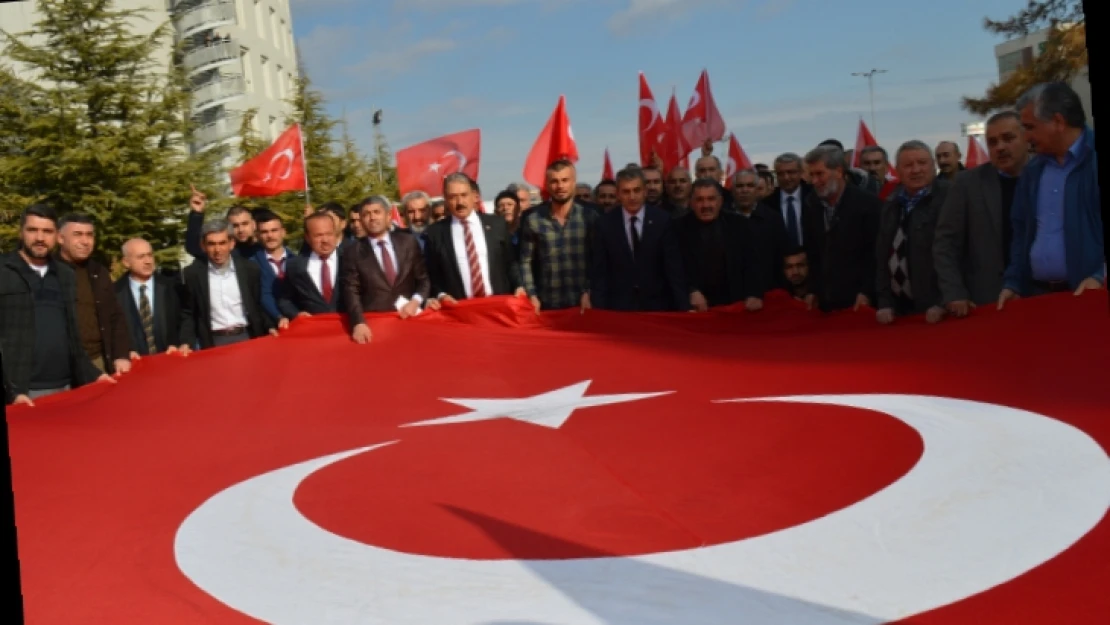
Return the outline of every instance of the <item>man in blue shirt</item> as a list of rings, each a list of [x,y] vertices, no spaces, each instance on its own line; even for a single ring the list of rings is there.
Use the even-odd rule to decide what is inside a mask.
[[[1019,99],[1017,106],[1027,137],[1038,153],[1025,168],[1017,187],[1011,212],[1013,232],[1010,263],[1005,272],[997,308],[1017,297],[1064,291],[1080,294],[1087,290],[1103,288],[1105,281],[1105,260],[1094,134],[1087,126],[1085,113],[1077,93],[1064,83],[1047,83],[1033,87]]]

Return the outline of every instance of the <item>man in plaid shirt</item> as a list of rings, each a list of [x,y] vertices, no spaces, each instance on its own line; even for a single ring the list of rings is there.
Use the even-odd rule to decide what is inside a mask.
[[[542,309],[562,309],[580,306],[584,310],[590,307],[588,278],[589,242],[594,223],[599,214],[594,210],[575,202],[576,174],[574,165],[568,160],[558,160],[546,169],[546,184],[550,199],[528,211],[522,218],[520,228],[520,265],[522,284],[538,313]]]

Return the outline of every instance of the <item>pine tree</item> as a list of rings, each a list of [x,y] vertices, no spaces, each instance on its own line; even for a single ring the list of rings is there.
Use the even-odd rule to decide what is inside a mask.
[[[122,243],[137,235],[151,242],[158,262],[171,265],[179,259],[190,182],[208,188],[218,187],[220,148],[191,156],[187,145],[196,125],[189,118],[190,97],[179,51],[165,58],[171,37],[170,24],[152,25],[145,10],[117,10],[114,0],[35,0],[40,19],[29,33],[0,32],[6,55],[26,71],[25,80],[7,69],[0,80],[0,138],[6,143],[0,164],[0,211],[17,215],[31,200],[52,203],[60,213],[79,211],[89,213],[97,224],[99,252],[110,261],[118,260]],[[1,235],[12,237],[15,226],[10,219]],[[151,25],[149,32],[139,32],[135,25]],[[0,243],[11,250],[11,240]]]
[[[1088,62],[1085,32],[1085,18],[1081,0],[1028,0],[1026,7],[1010,18],[1002,21],[984,20],[985,30],[1010,37],[1024,36],[1047,26],[1052,28],[1041,53],[1031,64],[1018,69],[1005,80],[988,88],[984,97],[979,98],[965,97],[962,104],[966,110],[979,115],[987,115],[995,111],[1012,107],[1020,96],[1033,85],[1044,82],[1069,82]]]
[[[244,163],[260,153],[267,147],[261,135],[254,126],[254,119],[258,112],[258,108],[251,108],[243,112],[238,133],[239,143],[240,164]]]
[[[370,166],[365,157],[358,149],[353,138],[350,134],[348,125],[345,118],[341,123],[344,130],[339,143],[340,147],[336,174],[331,191],[330,199],[340,203],[348,208],[360,200],[374,193],[374,186],[376,179],[376,175],[371,173]]]
[[[399,187],[396,169],[393,163],[392,153],[384,136],[376,127],[375,136],[376,152],[369,164],[371,174],[374,181],[372,187],[374,195],[381,195],[393,199],[398,199]]]

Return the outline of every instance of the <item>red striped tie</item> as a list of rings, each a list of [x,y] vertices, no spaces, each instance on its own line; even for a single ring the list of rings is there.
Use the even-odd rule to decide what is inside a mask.
[[[464,219],[462,222],[467,258],[469,267],[472,298],[485,297],[484,282],[478,256],[468,220]]]

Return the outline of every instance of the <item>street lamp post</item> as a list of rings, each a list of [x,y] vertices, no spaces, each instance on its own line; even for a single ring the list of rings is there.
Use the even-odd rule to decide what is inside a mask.
[[[885,73],[888,71],[884,69],[874,69],[874,68],[867,72],[861,72],[853,73],[852,76],[862,77],[866,77],[868,81],[870,101],[871,117],[871,132],[877,134],[875,119],[874,94],[873,83],[874,74]]]

